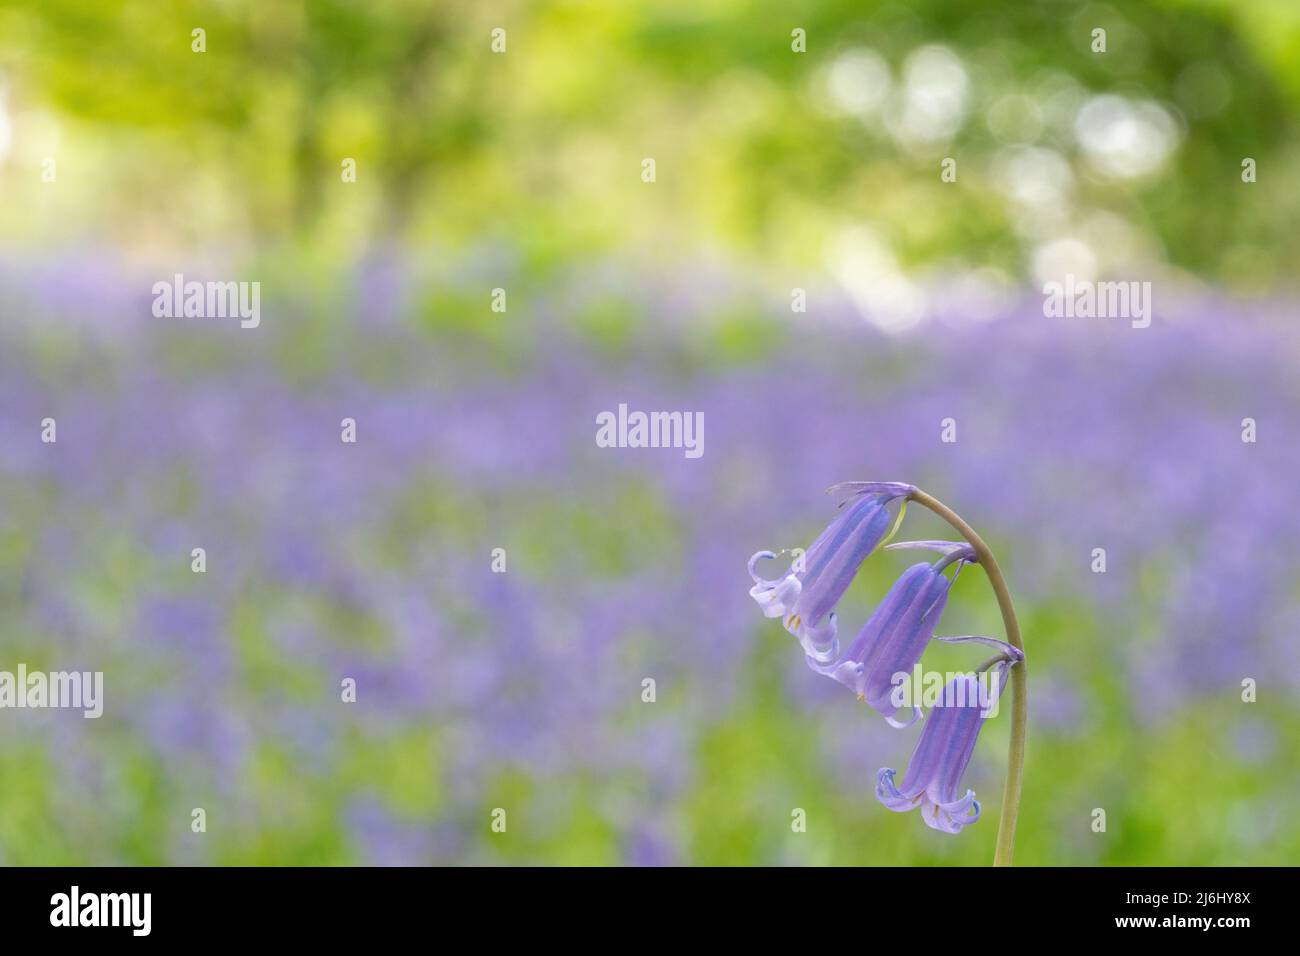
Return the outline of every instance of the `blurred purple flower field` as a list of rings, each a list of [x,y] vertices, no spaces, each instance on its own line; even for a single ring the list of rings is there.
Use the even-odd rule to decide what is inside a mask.
[[[1293,758],[1243,793],[1220,790],[1220,774],[1294,750],[1300,671],[1300,497],[1300,351],[1290,303],[1183,302],[1142,331],[1104,320],[1045,320],[1036,300],[978,325],[941,315],[898,337],[875,332],[841,302],[815,304],[803,325],[781,332],[779,312],[721,305],[694,288],[627,281],[626,309],[663,318],[605,338],[566,321],[583,292],[566,286],[512,295],[510,316],[455,314],[452,332],[427,319],[429,293],[391,264],[373,262],[346,280],[266,302],[262,329],[150,317],[147,278],[78,258],[52,266],[0,263],[0,576],[7,655],[42,666],[105,671],[105,717],[30,711],[0,725],[0,770],[35,781],[6,798],[1,835],[48,827],[45,848],[7,862],[804,862],[779,836],[793,805],[862,806],[844,825],[862,830],[819,848],[833,862],[981,861],[994,835],[988,818],[948,847],[871,804],[877,767],[899,765],[914,741],[802,666],[796,642],[755,615],[744,563],[761,547],[805,547],[834,509],[821,490],[840,480],[914,481],[958,507],[994,545],[1020,606],[1033,675],[1022,862],[1265,863],[1300,846],[1300,829],[1275,811],[1300,780]],[[595,416],[619,405],[704,412],[706,453],[596,447]],[[902,564],[891,557],[855,585],[841,611],[842,633],[854,634]],[[978,570],[962,575],[963,617],[949,633],[998,633]],[[994,805],[1003,746],[986,733],[971,769]],[[1127,842],[1090,840],[1088,812],[1107,805]],[[511,808],[512,849],[498,850],[486,825],[492,807]],[[189,808],[205,807],[218,840],[192,840]],[[763,347],[731,350],[726,330],[740,322]],[[1258,680],[1260,704],[1241,704],[1242,679]],[[39,441],[43,418],[57,419],[57,443]],[[357,443],[340,442],[342,418],[357,420]],[[343,678],[357,680],[357,703],[340,702]],[[190,571],[194,547],[206,549],[207,573]],[[768,737],[768,721],[785,721],[793,737]],[[939,440],[945,418],[955,419],[957,442]],[[492,572],[492,549],[505,549],[506,573]],[[1106,549],[1106,573],[1093,573],[1094,547]],[[1245,418],[1257,422],[1258,441],[1241,440]],[[643,679],[655,680],[656,702],[642,701]]]

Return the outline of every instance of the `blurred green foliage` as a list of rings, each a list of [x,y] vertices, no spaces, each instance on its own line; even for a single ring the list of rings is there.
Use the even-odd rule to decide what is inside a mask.
[[[1190,273],[1253,290],[1278,282],[1299,258],[1300,193],[1288,171],[1300,158],[1295,118],[1300,100],[1300,13],[1293,3],[1171,0],[1105,5],[1052,0],[997,6],[942,0],[909,3],[813,2],[467,2],[300,0],[171,3],[2,0],[0,70],[15,137],[5,177],[4,227],[54,242],[91,235],[155,253],[180,245],[238,248],[291,240],[348,254],[393,237],[430,250],[510,249],[535,276],[594,253],[670,261],[691,251],[726,250],[729,256],[793,269],[824,263],[839,227],[864,220],[876,225],[907,270],[989,267],[1014,279],[1024,276],[1045,227],[1006,199],[1005,150],[1029,144],[1064,157],[1075,173],[1064,229],[1078,231],[1092,213],[1103,213],[1135,232],[1134,248]],[[969,87],[962,121],[952,136],[930,143],[899,139],[887,118],[849,115],[827,100],[827,75],[845,53],[869,50],[889,67],[893,96],[903,95],[909,55],[936,45],[958,57]],[[1083,160],[1071,124],[1081,99],[1102,93],[1153,101],[1173,119],[1177,144],[1159,170],[1137,177],[1096,177]],[[60,190],[41,190],[40,161],[58,158]],[[639,163],[647,155],[658,161],[655,188],[642,188]],[[1260,181],[1247,187],[1239,181],[1241,160],[1255,158]],[[958,183],[940,183],[939,160],[959,159]],[[342,184],[339,165],[346,156],[358,161],[358,182]],[[1090,30],[1108,29],[1107,53],[1090,51]],[[207,53],[191,53],[191,29],[206,29]],[[507,29],[507,52],[491,52],[494,27]],[[794,28],[806,30],[807,53],[790,50]]]

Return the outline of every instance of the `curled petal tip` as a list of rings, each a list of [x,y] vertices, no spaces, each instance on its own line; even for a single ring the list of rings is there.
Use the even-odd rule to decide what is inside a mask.
[[[769,583],[758,574],[755,569],[756,564],[761,560],[767,560],[776,559],[776,553],[766,550],[761,550],[752,555],[748,562],[747,567],[748,571],[755,583]]]
[[[876,789],[876,795],[879,802],[888,809],[897,812],[905,812],[915,808],[916,804],[916,797],[910,798],[898,790],[894,782],[895,771],[891,768],[882,768],[878,773]]]
[[[979,818],[981,808],[974,791],[968,789],[963,797],[951,802],[939,804],[940,809],[952,816],[964,825],[976,822]]]
[[[749,592],[766,617],[772,618],[785,617],[797,601],[802,588],[799,579],[792,574],[787,573],[784,577],[773,580],[762,579],[753,569],[756,561],[765,557],[774,557],[771,552],[759,552],[750,559],[749,567],[751,575],[755,583]]]
[[[839,657],[839,643],[837,637],[837,616],[833,611],[818,625],[809,625],[797,612],[787,615],[784,622],[787,631],[798,639],[811,666],[818,669],[815,665],[826,666],[832,665]]]
[[[916,723],[922,717],[922,710],[920,706],[913,704],[913,713],[910,719],[904,722],[897,721],[892,715],[886,715],[884,720],[892,727],[898,729],[905,729]]]
[[[962,829],[978,821],[982,809],[972,790],[968,790],[963,797],[946,803],[928,802],[923,814],[926,823],[933,828],[951,834],[960,833]]]

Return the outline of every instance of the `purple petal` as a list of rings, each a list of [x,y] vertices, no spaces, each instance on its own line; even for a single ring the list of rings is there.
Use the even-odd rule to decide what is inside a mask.
[[[905,812],[915,809],[919,804],[920,790],[910,795],[899,791],[894,782],[895,771],[890,768],[882,768],[878,773],[876,792],[877,799],[887,808],[896,812]]]

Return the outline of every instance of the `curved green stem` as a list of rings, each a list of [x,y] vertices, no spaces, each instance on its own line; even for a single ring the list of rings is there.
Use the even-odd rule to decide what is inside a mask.
[[[1009,866],[1012,862],[1015,832],[1021,794],[1027,719],[1027,684],[1026,665],[1023,661],[1011,669],[1010,685],[1012,694],[1011,729],[1007,772],[995,849],[994,866]],[[990,549],[974,530],[956,513],[926,492],[916,489],[908,497],[945,520],[971,544],[995,594],[1003,620],[1007,641],[1019,650],[1024,650],[1012,600],[1004,578]]]

